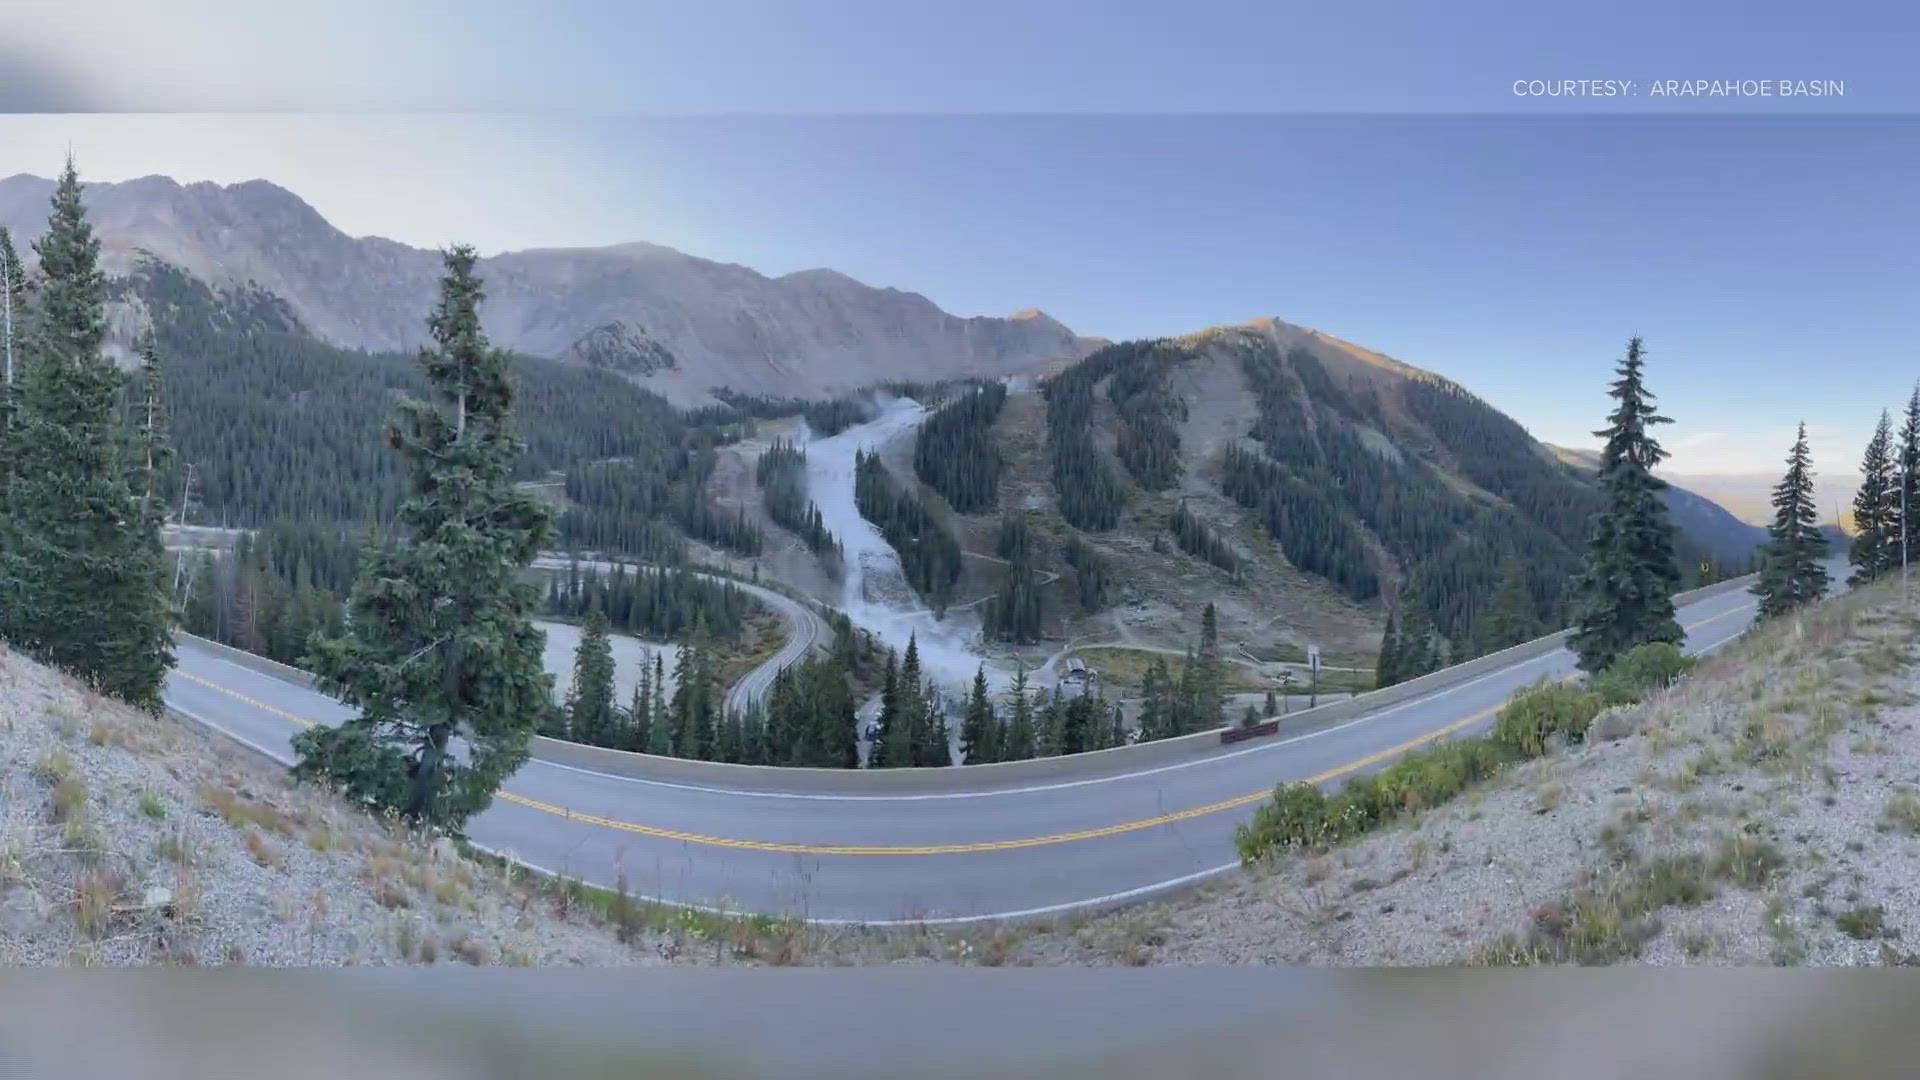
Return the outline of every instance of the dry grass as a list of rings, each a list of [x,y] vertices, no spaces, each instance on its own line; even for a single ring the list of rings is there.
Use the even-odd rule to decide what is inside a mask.
[[[344,805],[323,791],[292,785],[283,770],[199,729],[98,698],[61,676],[0,650],[0,893],[8,904],[0,925],[0,954],[9,964],[338,964],[437,961],[456,957],[464,963],[657,963],[679,944],[655,919],[635,928],[624,943],[589,914],[570,918],[550,902],[547,888],[521,871],[509,873],[446,852]],[[757,953],[767,962],[800,962],[815,944],[803,934],[769,924],[752,942],[722,956]],[[685,948],[684,959],[706,961],[712,954]],[[39,900],[22,906],[21,890]]]

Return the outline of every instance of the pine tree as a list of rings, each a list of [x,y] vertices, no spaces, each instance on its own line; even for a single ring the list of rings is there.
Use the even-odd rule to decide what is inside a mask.
[[[928,694],[923,696],[924,718],[919,728],[922,736],[917,765],[934,768],[950,767],[953,763],[950,730],[946,721],[945,710],[938,695]]]
[[[16,463],[11,439],[16,417],[17,394],[23,373],[24,350],[19,348],[25,323],[26,276],[25,268],[16,251],[9,230],[0,225],[0,507],[4,507],[4,494]]]
[[[99,243],[86,219],[78,176],[70,159],[56,187],[48,232],[36,245],[43,277],[10,448],[14,465],[0,545],[0,606],[7,610],[5,629],[28,653],[66,670],[89,684],[143,708],[158,710],[163,677],[171,666],[172,601],[167,593],[166,560],[157,517],[142,496],[148,477],[126,440],[117,407],[123,376],[103,354],[105,278],[98,265]],[[137,443],[164,454],[164,440],[157,427]]]
[[[704,628],[696,626],[693,641],[693,661],[688,698],[687,742],[682,751],[683,756],[701,760],[714,760],[719,724],[725,719],[717,715],[718,709],[713,697],[712,655],[708,647]]]
[[[1177,734],[1171,699],[1171,676],[1163,656],[1156,656],[1149,664],[1142,681],[1142,703],[1138,720],[1141,741],[1164,739]]]
[[[1001,760],[1010,761],[1028,760],[1036,756],[1035,733],[1026,669],[1022,666],[1017,669],[1008,700],[1010,715],[1002,747]]]
[[[1824,563],[1827,551],[1825,536],[1819,530],[1813,494],[1810,457],[1803,422],[1788,458],[1788,470],[1774,490],[1772,502],[1776,512],[1769,534],[1763,569],[1751,591],[1759,598],[1759,617],[1768,619],[1822,598],[1830,585]]]
[[[435,345],[419,358],[438,401],[404,401],[388,438],[410,463],[413,493],[400,512],[406,538],[366,557],[352,593],[349,635],[315,640],[308,663],[321,686],[361,712],[338,727],[316,727],[296,735],[297,776],[334,781],[359,798],[411,820],[457,829],[491,802],[494,792],[527,758],[536,716],[552,704],[552,680],[543,670],[544,635],[531,622],[539,598],[537,588],[520,579],[553,530],[546,506],[513,486],[513,464],[522,447],[511,426],[513,397],[506,353],[490,347],[480,326],[481,283],[472,275],[476,254],[464,245],[447,252],[440,301],[428,322]],[[465,745],[464,755],[449,753],[456,733]]]
[[[1203,610],[1199,650],[1197,656],[1197,678],[1194,699],[1194,730],[1209,730],[1221,725],[1224,706],[1224,667],[1220,651],[1217,614],[1214,603],[1208,602]]]
[[[1401,636],[1393,610],[1389,610],[1376,664],[1375,686],[1382,689],[1404,680],[1401,673],[1403,645]]]
[[[654,657],[651,701],[645,752],[658,756],[669,756],[673,754],[672,733],[666,688],[666,677],[663,652],[655,652]]]
[[[1394,673],[1397,681],[1404,682],[1438,670],[1444,663],[1441,645],[1434,624],[1423,607],[1410,606],[1399,629],[1395,649]]]
[[[997,722],[988,695],[984,669],[982,665],[977,671],[967,706],[961,734],[961,751],[964,764],[984,764],[997,760],[996,749]]]
[[[645,752],[651,737],[651,666],[643,660],[640,669],[639,677],[627,711],[626,740],[621,748],[633,752]]]
[[[1172,713],[1174,733],[1184,735],[1199,730],[1200,711],[1198,705],[1198,696],[1201,682],[1198,672],[1196,656],[1190,644],[1185,653],[1180,676],[1174,690]]]
[[[1529,640],[1536,635],[1538,624],[1533,600],[1528,590],[1523,569],[1518,561],[1511,558],[1505,561],[1499,582],[1483,616],[1477,622],[1478,649],[1482,654],[1502,650]]]
[[[1891,454],[1890,418],[1884,410],[1864,453],[1861,465],[1861,483],[1852,502],[1855,533],[1848,558],[1853,568],[1848,584],[1856,586],[1880,577],[1898,562],[1896,533],[1899,528],[1897,500],[1899,489],[1895,479]]]
[[[1063,753],[1064,740],[1062,712],[1063,702],[1057,686],[1039,711],[1035,733],[1035,756],[1040,757],[1056,756]]]
[[[907,766],[924,766],[929,747],[929,737],[927,729],[928,707],[917,645],[917,634],[910,635],[908,646],[903,654],[897,688],[899,707],[898,728],[904,732],[908,750]]]
[[[1051,722],[1052,729],[1057,732],[1056,753],[1062,755],[1081,753],[1094,748],[1098,735],[1099,718],[1095,716],[1094,702],[1092,698],[1083,694],[1062,702],[1057,696],[1053,704],[1058,707],[1057,718]]]
[[[697,758],[699,754],[693,731],[695,706],[694,687],[697,680],[696,671],[698,663],[692,641],[683,641],[677,651],[674,678],[675,687],[668,709],[672,727],[671,740],[676,757]]]
[[[1620,655],[1638,645],[1651,642],[1680,643],[1685,637],[1674,615],[1672,595],[1680,580],[1673,529],[1660,494],[1667,486],[1651,472],[1666,455],[1649,429],[1670,419],[1659,415],[1643,382],[1644,357],[1640,338],[1632,338],[1609,393],[1619,404],[1609,416],[1609,426],[1595,434],[1606,437],[1598,477],[1605,503],[1596,521],[1587,564],[1573,585],[1578,607],[1571,642],[1583,671],[1601,671]]]
[[[589,612],[576,653],[572,684],[566,706],[571,737],[576,741],[598,746],[612,745],[614,722],[614,680],[615,670],[606,615],[596,603]]]
[[[657,666],[654,690],[654,699],[649,720],[645,753],[657,756],[676,756],[672,735],[673,729],[665,693],[660,681],[661,670]]]
[[[729,710],[726,716],[716,725],[714,749],[710,760],[729,763],[739,763],[744,742],[743,723],[741,714],[735,710]]]
[[[889,651],[887,663],[883,677],[882,702],[879,724],[879,738],[872,752],[882,767],[896,768],[913,766],[912,702],[918,696],[907,693],[907,682],[896,665],[893,653]]]
[[[1917,384],[1907,404],[1901,428],[1897,478],[1898,490],[1893,503],[1890,526],[1890,565],[1903,565],[1903,556],[1908,560],[1920,558],[1920,384]]]

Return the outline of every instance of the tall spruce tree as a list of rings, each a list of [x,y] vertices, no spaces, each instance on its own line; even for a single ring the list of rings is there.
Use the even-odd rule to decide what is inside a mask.
[[[1504,562],[1499,582],[1484,614],[1476,622],[1477,647],[1482,654],[1505,649],[1531,639],[1539,626],[1533,599],[1527,588],[1524,572],[1518,560],[1510,558]]]
[[[1057,685],[1038,711],[1035,727],[1035,757],[1057,756],[1063,752],[1064,741],[1062,712],[1064,703]]]
[[[1021,666],[1017,670],[1009,695],[1009,717],[1006,734],[1002,746],[1001,760],[1009,761],[1027,760],[1036,756],[1036,735],[1033,722],[1033,713],[1025,667]]]
[[[1171,692],[1171,676],[1163,656],[1156,656],[1150,661],[1142,682],[1142,701],[1138,720],[1141,741],[1164,739],[1175,734]]]
[[[651,736],[651,667],[643,657],[638,680],[627,711],[626,733],[627,737],[622,749],[634,752],[645,752]]]
[[[983,666],[977,669],[967,705],[961,733],[961,749],[963,763],[968,765],[989,763],[997,760],[997,743],[998,725],[988,693]]]
[[[1221,725],[1224,706],[1225,674],[1219,639],[1217,609],[1211,601],[1203,608],[1194,697],[1194,730],[1209,730]]]
[[[613,745],[615,722],[614,691],[615,666],[610,642],[608,621],[604,612],[596,603],[588,614],[576,653],[572,682],[566,706],[571,737],[576,741],[599,746]]]
[[[1389,610],[1376,663],[1375,686],[1381,688],[1392,686],[1404,679],[1401,673],[1403,648],[1402,639],[1394,611]]]
[[[0,225],[0,498],[3,498],[14,463],[11,435],[17,408],[17,392],[23,371],[24,350],[19,348],[25,323],[26,277],[25,268],[15,249],[9,230]]]
[[[935,768],[948,767],[953,764],[950,732],[942,700],[938,694],[928,693],[923,696],[924,719],[918,729],[921,735],[916,764],[920,766]]]
[[[1803,422],[1788,458],[1788,470],[1774,490],[1772,500],[1775,511],[1760,577],[1751,590],[1759,599],[1759,617],[1770,618],[1796,609],[1824,596],[1830,583],[1823,563],[1827,553],[1826,539],[1819,529],[1812,487],[1813,475]]]
[[[1595,673],[1635,646],[1651,642],[1680,643],[1685,636],[1675,617],[1672,596],[1681,579],[1675,552],[1675,532],[1660,494],[1666,486],[1652,471],[1666,456],[1650,429],[1671,420],[1658,414],[1643,377],[1645,361],[1641,339],[1633,337],[1608,394],[1618,403],[1599,435],[1606,439],[1597,476],[1604,502],[1595,524],[1587,564],[1575,581],[1576,613],[1571,643],[1583,670]]]
[[[7,609],[5,629],[25,650],[104,691],[146,709],[159,709],[161,683],[172,664],[171,637],[174,618],[158,519],[142,496],[151,480],[134,448],[144,445],[163,456],[165,443],[159,427],[130,442],[117,407],[124,379],[102,352],[106,331],[105,279],[98,262],[99,244],[85,215],[78,175],[70,158],[55,189],[48,232],[36,245],[43,279],[39,295],[9,450],[13,469],[0,542],[0,605]]]
[[[1891,566],[1905,566],[1909,560],[1920,559],[1920,383],[1917,383],[1906,406],[1900,433],[1897,472],[1897,490],[1891,513],[1889,554]]]
[[[1401,627],[1396,668],[1399,681],[1404,681],[1428,674],[1443,666],[1444,658],[1438,632],[1425,608],[1415,605],[1409,610]]]
[[[650,711],[645,749],[646,753],[657,756],[671,756],[675,754],[672,736],[673,730],[669,712],[664,663],[663,657],[656,652]]]
[[[410,820],[456,830],[490,803],[499,785],[527,759],[535,718],[552,703],[552,679],[543,669],[544,636],[532,623],[539,590],[520,578],[554,531],[545,505],[513,486],[513,464],[522,447],[511,426],[514,397],[506,353],[490,347],[480,325],[481,282],[473,276],[476,253],[464,245],[447,252],[439,302],[427,323],[435,344],[419,355],[436,400],[402,402],[388,441],[410,464],[411,494],[399,514],[405,537],[366,556],[350,601],[351,628],[346,636],[315,639],[308,663],[322,687],[361,712],[338,727],[314,727],[295,737],[298,776],[335,782],[351,794]],[[451,752],[456,735],[465,745],[464,755]]]
[[[879,738],[870,755],[879,759],[879,765],[887,768],[909,767],[913,765],[913,742],[912,719],[909,711],[919,695],[908,693],[907,682],[896,665],[894,656],[890,650],[883,678],[881,713],[879,719]]]
[[[695,705],[694,698],[698,661],[692,641],[682,641],[677,651],[674,675],[675,688],[668,707],[671,727],[671,740],[676,756],[697,758],[700,754],[693,730]]]
[[[1889,415],[1884,410],[1861,459],[1861,482],[1853,501],[1854,537],[1848,555],[1853,570],[1848,580],[1850,585],[1859,585],[1880,577],[1898,563],[1896,532],[1900,526],[1896,502],[1900,491],[1894,472]]]
[[[1178,734],[1188,734],[1200,730],[1199,690],[1202,681],[1198,672],[1198,664],[1193,647],[1189,645],[1186,650],[1179,678],[1174,688],[1173,701],[1174,728]]]

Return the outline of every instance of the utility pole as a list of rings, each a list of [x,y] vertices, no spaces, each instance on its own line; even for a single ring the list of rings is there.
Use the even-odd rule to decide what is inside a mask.
[[[1321,656],[1318,646],[1310,644],[1309,649],[1310,682],[1309,699],[1309,709],[1317,707],[1318,677],[1321,665]]]

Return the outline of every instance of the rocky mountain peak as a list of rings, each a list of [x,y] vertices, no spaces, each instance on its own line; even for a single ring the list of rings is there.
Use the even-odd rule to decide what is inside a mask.
[[[782,396],[830,395],[889,380],[1013,375],[1084,356],[1097,345],[1036,312],[1017,318],[955,317],[917,293],[871,286],[824,268],[772,278],[743,266],[706,260],[655,244],[635,242],[604,247],[534,249],[491,256],[478,265],[489,296],[482,317],[495,344],[538,356],[606,362],[681,398],[718,388]],[[216,288],[258,288],[279,297],[302,328],[333,344],[379,351],[413,349],[426,340],[422,314],[430,308],[441,266],[439,253],[376,237],[350,238],[294,193],[262,179],[225,185],[153,177],[87,186],[86,199],[112,273],[131,273],[145,251]],[[25,175],[0,180],[0,222],[13,230],[22,245],[43,233],[52,181]]]

